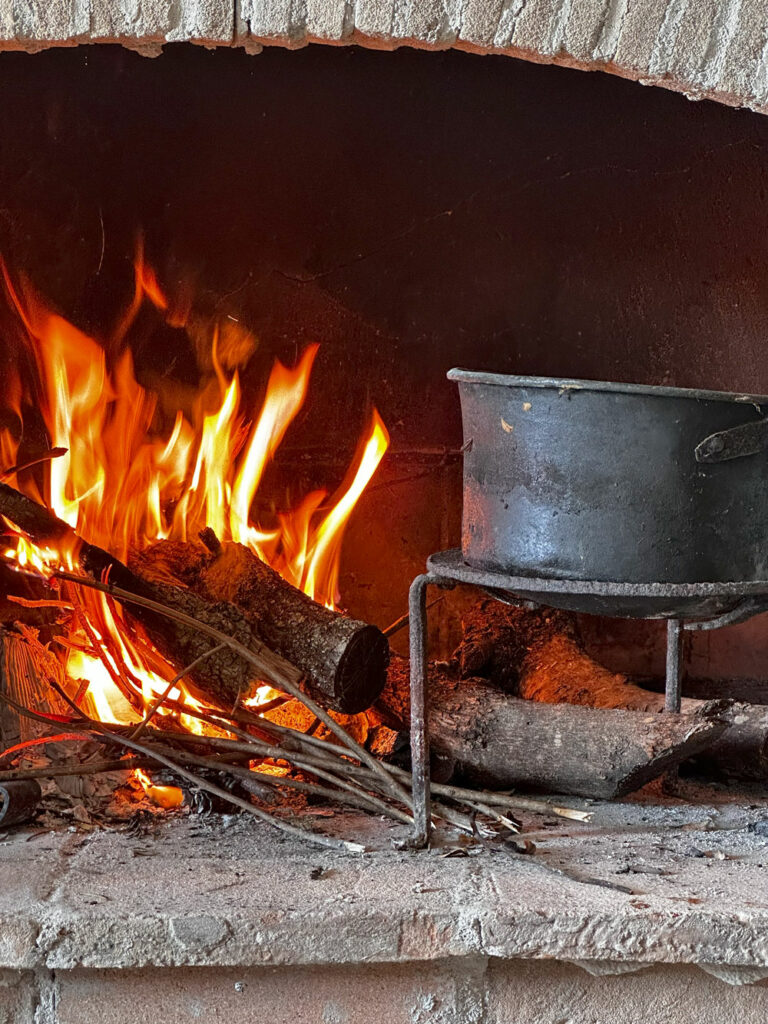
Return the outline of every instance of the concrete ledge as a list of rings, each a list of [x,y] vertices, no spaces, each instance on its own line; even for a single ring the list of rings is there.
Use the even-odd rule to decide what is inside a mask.
[[[727,981],[751,983],[768,975],[768,899],[764,898],[768,840],[749,826],[766,816],[766,808],[628,805],[599,806],[591,826],[560,821],[534,832],[538,852],[532,858],[492,846],[470,856],[445,856],[446,849],[419,854],[400,853],[390,846],[399,829],[377,820],[350,818],[341,813],[322,821],[342,833],[359,835],[365,829],[370,853],[345,856],[289,840],[250,819],[182,820],[162,825],[156,838],[139,839],[117,833],[15,835],[0,845],[0,967],[55,970],[206,966],[312,966],[506,959],[552,959],[575,962],[593,973],[624,971],[660,963],[697,965]]]
[[[377,1019],[393,1024],[627,1024],[652,1019],[663,1024],[698,1024],[715,1014],[720,1024],[763,1024],[768,1017],[768,899],[765,895],[768,807],[765,800],[741,802],[722,793],[714,804],[699,793],[699,803],[659,802],[596,805],[590,825],[549,818],[526,819],[537,852],[525,857],[502,845],[468,849],[451,836],[430,853],[403,853],[392,847],[404,832],[388,822],[336,812],[319,820],[325,831],[364,839],[368,853],[342,856],[283,836],[249,818],[165,820],[143,838],[123,832],[9,833],[0,845],[0,1021],[10,1024],[132,1024],[227,1020],[229,1024],[363,1024]]]
[[[538,62],[560,64],[585,70],[598,70],[682,92],[694,99],[708,98],[762,112],[768,111],[768,6],[761,0],[530,0],[332,0],[175,0],[58,0],[54,4],[29,0],[0,0],[0,48],[30,50],[89,42],[117,42],[149,55],[157,55],[166,42],[189,41],[208,46],[242,46],[255,53],[264,45],[298,47],[314,42],[391,49],[404,45],[430,49],[458,48],[480,53],[498,53]]]

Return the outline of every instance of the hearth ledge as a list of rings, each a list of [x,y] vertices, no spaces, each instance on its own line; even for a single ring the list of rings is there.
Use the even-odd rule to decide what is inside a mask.
[[[10,834],[0,846],[0,968],[54,970],[165,967],[277,967],[494,960],[557,960],[600,975],[633,972],[658,964],[695,965],[729,984],[750,984],[768,977],[768,904],[762,897],[768,841],[754,825],[766,819],[766,806],[753,803],[716,806],[595,805],[595,822],[585,827],[571,822],[535,825],[536,854],[528,857],[496,847],[462,857],[460,845],[417,855],[395,851],[390,844],[400,831],[386,823],[339,813],[319,821],[325,829],[364,836],[371,853],[343,856],[283,838],[261,824],[236,818],[163,822],[154,837],[135,838],[121,832]]]

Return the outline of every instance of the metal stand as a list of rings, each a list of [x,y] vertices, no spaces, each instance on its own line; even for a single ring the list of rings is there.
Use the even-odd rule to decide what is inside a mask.
[[[667,627],[666,670],[665,683],[665,712],[679,712],[681,708],[681,688],[683,672],[683,625],[680,619],[668,619]]]
[[[429,741],[427,725],[427,657],[428,653],[426,591],[429,584],[441,582],[439,578],[427,573],[414,578],[409,591],[410,696],[411,712],[410,741],[411,745],[414,830],[413,846],[424,847],[428,845],[431,824],[430,817]]]
[[[718,611],[714,604],[708,617],[685,620],[680,617],[667,617],[667,636],[665,698],[665,712],[677,713],[681,707],[681,685],[684,672],[683,643],[685,631],[714,629],[744,621],[768,609],[768,581],[713,584],[620,584],[523,578],[471,569],[462,561],[460,551],[452,550],[431,556],[427,564],[428,571],[414,579],[409,591],[412,790],[414,823],[412,846],[419,848],[428,847],[431,828],[428,718],[428,647],[426,590],[430,584],[451,590],[457,583],[475,586],[497,599],[533,608],[541,606],[545,601],[531,600],[531,593],[556,595],[562,607],[562,595],[591,595],[606,598],[628,596],[657,601],[660,595],[700,596],[704,599],[731,601],[725,611]],[[659,618],[658,613],[651,612],[647,615],[635,614],[628,617]],[[610,616],[610,608],[607,604],[602,613]]]

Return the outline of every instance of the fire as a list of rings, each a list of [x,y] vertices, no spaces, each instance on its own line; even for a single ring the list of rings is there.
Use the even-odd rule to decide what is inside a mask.
[[[274,362],[262,406],[249,416],[244,410],[238,368],[225,369],[219,327],[210,328],[209,351],[214,374],[197,395],[191,411],[177,411],[172,425],[164,429],[160,396],[142,387],[135,377],[132,356],[122,341],[144,303],[148,303],[173,327],[185,323],[190,311],[174,308],[140,253],[136,261],[135,294],[113,333],[103,345],[46,307],[25,282],[17,285],[3,266],[6,291],[23,327],[23,338],[38,371],[34,393],[27,397],[39,403],[52,449],[62,450],[31,472],[6,475],[7,482],[47,505],[82,537],[126,561],[129,552],[163,539],[194,540],[203,528],[211,528],[221,541],[241,542],[314,599],[335,607],[342,537],[351,513],[387,449],[388,433],[376,410],[343,486],[330,502],[325,492],[311,492],[291,512],[279,514],[275,523],[256,523],[250,513],[266,468],[305,402],[318,346],[307,347],[294,368]],[[105,723],[139,722],[148,707],[176,675],[137,626],[126,621],[120,608],[98,592],[83,593],[64,646],[66,675],[89,711]],[[6,520],[4,554],[19,566],[45,573],[74,565],[73,551],[38,548]],[[21,387],[15,374],[6,398],[19,426],[0,430],[0,472],[16,463],[22,419]],[[170,693],[171,700],[200,708],[181,681]],[[181,714],[178,719],[188,730],[201,731],[200,720]],[[262,686],[251,703],[265,704],[264,690]],[[42,474],[42,493],[32,481]],[[245,351],[254,349],[253,341],[246,338]]]
[[[182,790],[176,786],[156,785],[142,769],[136,768],[132,773],[133,780],[141,785],[147,797],[154,803],[162,808],[169,809],[179,807],[184,801],[184,795]]]
[[[244,700],[243,705],[250,709],[258,709],[276,698],[280,697],[280,692],[265,684],[258,687],[254,695]]]

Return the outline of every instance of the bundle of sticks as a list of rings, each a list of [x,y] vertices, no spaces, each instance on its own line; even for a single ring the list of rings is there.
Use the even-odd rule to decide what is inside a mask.
[[[178,779],[286,832],[325,846],[361,853],[365,847],[355,841],[328,836],[266,810],[280,790],[303,793],[411,825],[409,773],[394,765],[380,764],[346,733],[343,744],[331,743],[242,710],[221,714],[183,709],[208,724],[212,734],[198,735],[155,728],[143,721],[137,729],[108,725],[86,717],[54,682],[54,687],[73,713],[71,717],[57,716],[57,731],[36,741],[36,745],[72,744],[72,740],[102,745],[104,757],[40,768],[3,768],[25,745],[7,750],[0,757],[0,782],[122,771],[163,766]],[[464,786],[436,785],[433,816],[476,838],[520,832],[520,822],[514,815],[521,810],[536,811],[586,821],[590,814],[550,802],[507,793],[482,792]],[[52,717],[35,713],[5,696],[5,700],[21,714],[52,728]],[[286,765],[299,774],[273,774],[252,769],[253,762]],[[118,757],[105,755],[118,750],[131,752]],[[231,785],[233,781],[241,783],[241,791]]]

